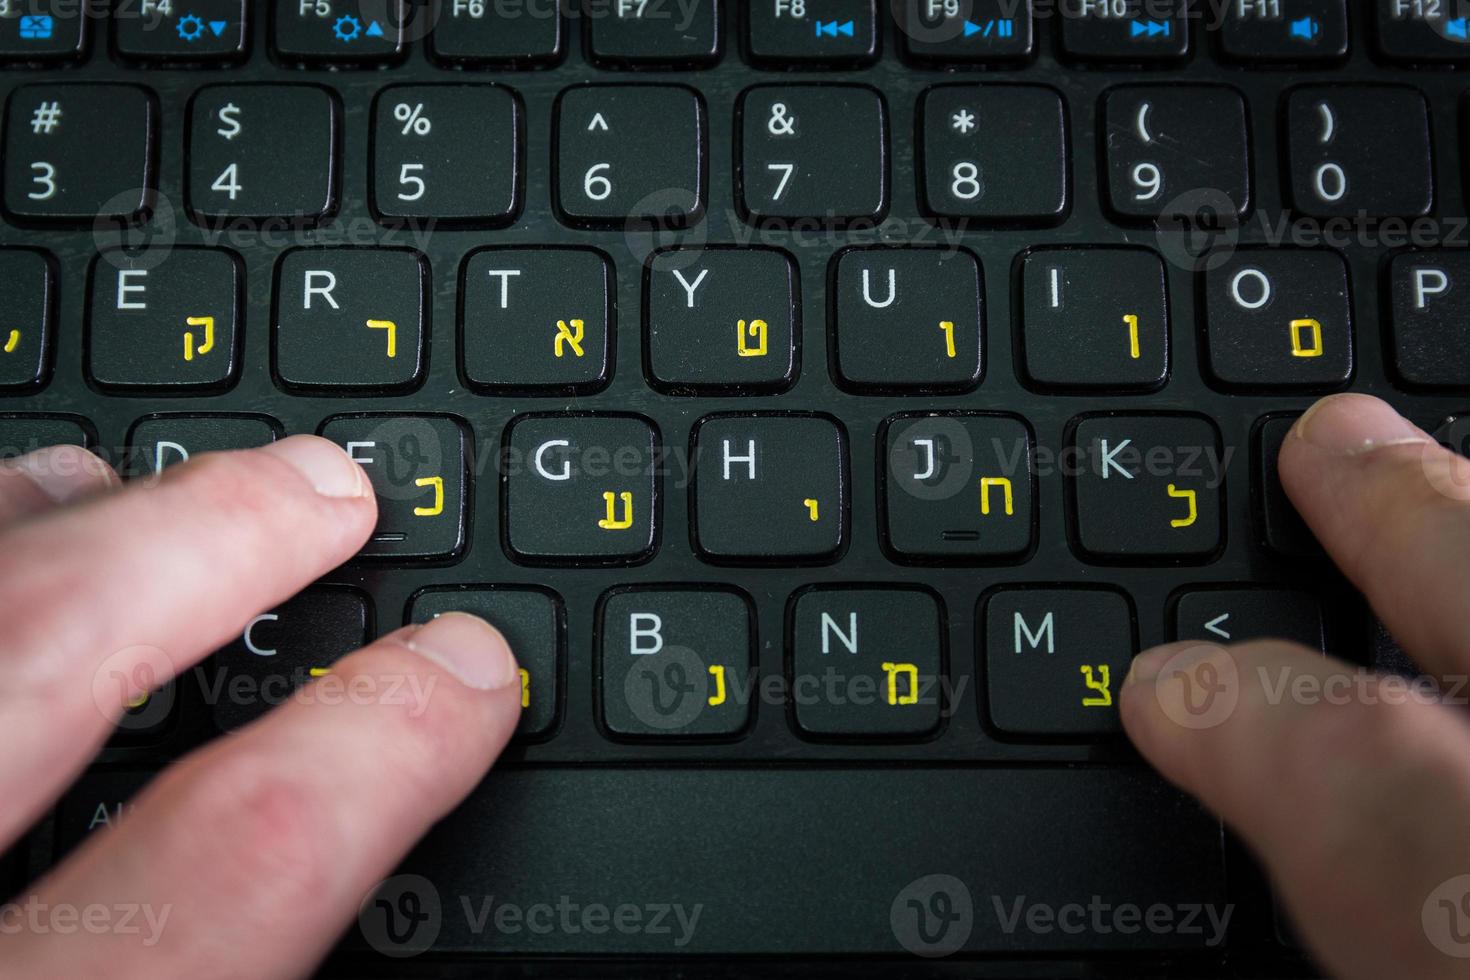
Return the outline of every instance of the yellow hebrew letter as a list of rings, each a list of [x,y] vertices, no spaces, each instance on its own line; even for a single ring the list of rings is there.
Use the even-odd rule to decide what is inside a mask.
[[[426,507],[415,507],[414,515],[420,517],[432,517],[441,515],[444,510],[445,491],[443,478],[438,476],[433,477],[420,478],[415,481],[416,487],[432,487],[434,491],[434,502],[432,506]]]
[[[557,325],[557,334],[554,340],[554,356],[561,359],[564,355],[564,345],[570,345],[577,357],[584,357],[584,351],[581,344],[585,334],[585,322],[580,319],[572,319],[569,326],[566,321],[558,320]]]
[[[214,333],[215,321],[213,317],[191,317],[186,319],[186,326],[191,327],[204,327],[204,341],[195,347],[193,333],[186,330],[184,337],[184,359],[191,362],[196,355],[203,355],[208,353],[214,348]]]
[[[524,668],[518,668],[521,685],[521,708],[529,708],[530,704],[530,675],[528,670]]]
[[[759,357],[766,356],[768,352],[768,324],[763,320],[758,319],[751,321],[747,326],[747,321],[743,320],[738,321],[737,352],[739,357]]]
[[[1193,525],[1197,518],[1197,505],[1196,492],[1192,490],[1180,490],[1173,484],[1168,484],[1167,489],[1168,495],[1172,498],[1178,498],[1187,500],[1187,517],[1179,519],[1172,519],[1170,523],[1172,528],[1184,528]]]
[[[610,531],[627,529],[631,527],[633,522],[633,496],[631,492],[624,491],[619,494],[608,492],[603,493],[606,509],[606,517],[598,521],[598,525],[601,529]],[[621,502],[623,514],[620,519],[617,514],[617,503]]]
[[[718,706],[724,704],[727,699],[726,688],[725,669],[723,665],[714,665],[707,668],[709,673],[714,678],[716,690],[714,694],[708,697],[708,706]]]
[[[1012,482],[1006,478],[982,478],[980,482],[981,488],[981,507],[982,515],[990,515],[990,488],[999,486],[1003,491],[1004,509],[1006,516],[1014,516]]]
[[[1319,357],[1323,355],[1323,341],[1321,324],[1316,319],[1299,319],[1291,321],[1290,327],[1292,351],[1292,356],[1305,358],[1312,357]],[[1305,346],[1302,342],[1304,332],[1311,342]]]
[[[1108,707],[1112,705],[1113,701],[1110,689],[1110,669],[1108,665],[1100,665],[1095,668],[1089,665],[1082,665],[1079,669],[1082,674],[1086,688],[1100,696],[1083,696],[1082,705],[1088,707]]]
[[[387,332],[387,358],[392,359],[396,358],[396,323],[388,320],[369,320],[365,322],[368,328]]]
[[[893,705],[903,705],[916,704],[918,700],[918,670],[915,664],[885,662],[880,666],[887,675],[888,681],[888,704]],[[909,681],[909,694],[900,696],[898,692],[898,685],[897,681],[900,674],[907,676]]]
[[[942,321],[939,325],[940,329],[945,333],[946,345],[946,354],[948,358],[953,359],[957,356],[954,331],[955,331],[955,324],[951,321]]]
[[[1141,355],[1139,336],[1139,317],[1135,314],[1128,314],[1123,317],[1124,324],[1129,327],[1130,357],[1134,359],[1139,359]]]

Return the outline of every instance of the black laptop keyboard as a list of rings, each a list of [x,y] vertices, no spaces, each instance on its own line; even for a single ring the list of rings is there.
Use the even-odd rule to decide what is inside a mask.
[[[1202,970],[1224,961],[1207,931],[1006,930],[990,898],[1229,907],[1236,964],[1287,958],[1266,888],[1208,817],[1148,776],[1119,735],[1117,695],[1133,653],[1167,639],[1284,635],[1365,663],[1380,655],[1371,618],[1330,569],[1279,487],[1274,456],[1294,417],[1324,392],[1370,390],[1453,441],[1470,377],[1470,272],[1461,153],[1469,22],[1447,3],[1244,0],[1226,2],[724,0],[453,0],[401,7],[395,0],[124,0],[116,6],[0,0],[4,223],[0,227],[0,441],[10,453],[68,440],[91,446],[138,480],[202,451],[256,446],[287,433],[320,432],[363,461],[378,490],[381,524],[359,559],[253,623],[240,641],[142,704],[24,853],[32,874],[65,851],[171,757],[254,718],[372,635],[452,609],[479,612],[506,631],[524,667],[522,733],[499,774],[409,862],[449,896],[638,896],[705,903],[704,924],[685,949],[654,935],[477,931],[447,912],[438,948],[527,953],[1116,952],[1164,946]],[[905,888],[972,900],[972,923],[952,951],[902,924]]]

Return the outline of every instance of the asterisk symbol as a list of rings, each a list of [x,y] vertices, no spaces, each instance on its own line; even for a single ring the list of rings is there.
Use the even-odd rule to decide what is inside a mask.
[[[967,109],[962,109],[952,115],[952,127],[962,134],[967,134],[976,127],[975,119],[975,115]]]

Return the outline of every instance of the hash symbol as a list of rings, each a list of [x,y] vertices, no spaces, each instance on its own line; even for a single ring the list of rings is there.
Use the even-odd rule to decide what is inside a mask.
[[[34,112],[31,123],[33,133],[38,134],[50,135],[60,124],[63,114],[58,101],[42,102]]]

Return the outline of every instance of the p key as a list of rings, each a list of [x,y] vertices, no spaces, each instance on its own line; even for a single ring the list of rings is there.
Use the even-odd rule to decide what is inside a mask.
[[[1315,217],[1416,217],[1430,213],[1434,198],[1428,107],[1424,96],[1412,88],[1393,86],[1319,86],[1294,89],[1286,101],[1291,195],[1294,206],[1301,213]]]
[[[1389,266],[1389,276],[1395,368],[1403,380],[1413,385],[1470,387],[1470,254],[1455,249],[1406,253],[1395,256]]]

